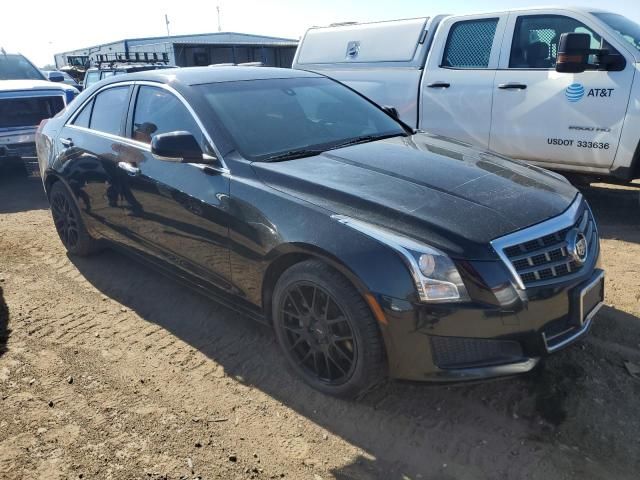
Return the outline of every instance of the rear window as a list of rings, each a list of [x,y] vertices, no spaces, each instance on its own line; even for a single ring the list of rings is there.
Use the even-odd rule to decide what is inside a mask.
[[[498,18],[492,18],[457,22],[451,27],[447,41],[443,58],[442,67],[458,68],[481,69],[488,68],[494,39],[498,22]]]
[[[65,107],[63,97],[55,96],[50,97],[28,98],[22,98],[0,99],[0,128],[4,128],[32,126],[36,126],[44,119],[51,118]]]

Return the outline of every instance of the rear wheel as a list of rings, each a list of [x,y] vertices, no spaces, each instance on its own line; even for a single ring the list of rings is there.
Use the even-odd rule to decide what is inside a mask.
[[[81,256],[86,256],[98,250],[100,246],[99,242],[90,236],[83,222],[78,209],[69,192],[65,186],[59,181],[52,185],[50,196],[50,204],[54,223],[59,236],[63,244],[69,253]]]
[[[362,395],[380,383],[385,377],[385,363],[383,342],[376,322],[362,297],[343,276],[322,262],[308,261],[293,266],[282,275],[275,288],[273,302],[273,319],[278,341],[291,367],[307,383],[318,390],[331,395],[350,398]]]

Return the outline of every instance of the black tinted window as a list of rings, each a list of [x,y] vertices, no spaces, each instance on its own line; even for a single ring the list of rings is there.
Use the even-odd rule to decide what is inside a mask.
[[[99,131],[116,135],[120,135],[123,118],[126,112],[129,88],[128,86],[110,88],[98,94],[95,98],[93,112],[91,116],[90,128]]]
[[[133,139],[146,143],[150,143],[153,136],[159,134],[176,131],[186,131],[194,135],[198,141],[202,142],[202,133],[193,117],[181,102],[171,93],[160,88],[141,86],[139,91],[134,112]]]
[[[498,20],[496,17],[489,19],[482,19],[457,22],[451,27],[444,54],[443,61],[443,67],[460,68],[488,68]]]
[[[82,127],[89,128],[89,124],[91,115],[91,111],[93,104],[93,100],[84,107],[78,116],[74,119],[73,125]]]
[[[522,16],[518,18],[514,33],[509,64],[510,68],[547,69],[555,69],[557,54],[557,50],[560,37],[563,33],[588,33],[591,37],[591,49],[601,48],[601,37],[582,23],[572,18],[556,15],[540,15],[538,16]],[[592,58],[589,63],[594,63],[596,58]]]
[[[283,79],[224,82],[196,86],[201,91],[219,119],[216,123],[226,129],[238,149],[245,157],[260,160],[285,152],[305,148],[331,148],[350,140],[364,136],[374,137],[405,134],[401,126],[377,107],[341,84],[325,78],[291,78]]]

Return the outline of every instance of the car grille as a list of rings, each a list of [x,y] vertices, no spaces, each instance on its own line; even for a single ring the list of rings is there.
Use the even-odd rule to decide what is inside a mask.
[[[577,274],[584,268],[584,264],[576,260],[568,250],[568,233],[574,229],[583,234],[587,242],[587,261],[597,255],[598,243],[597,231],[594,219],[586,203],[580,199],[580,205],[571,223],[567,222],[565,227],[548,231],[544,223],[532,228],[532,237],[520,236],[517,243],[502,243],[500,247],[505,261],[509,262],[525,287],[547,284]]]

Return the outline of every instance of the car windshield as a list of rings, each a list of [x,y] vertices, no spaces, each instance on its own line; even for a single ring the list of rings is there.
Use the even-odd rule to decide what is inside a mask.
[[[593,15],[602,21],[606,24],[625,40],[639,50],[640,50],[640,25],[619,14],[597,12],[593,12]]]
[[[348,88],[328,78],[288,78],[215,83],[198,85],[206,100],[233,141],[237,149],[245,158],[262,161],[281,160],[311,155],[350,143],[357,143],[406,134],[402,126],[373,104]]]
[[[19,80],[23,79],[32,80],[44,80],[44,77],[39,70],[32,65],[26,58],[21,55],[9,54],[0,54],[0,80]]]

